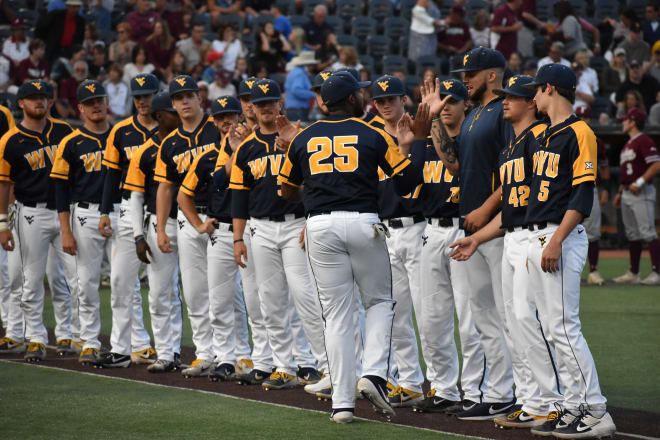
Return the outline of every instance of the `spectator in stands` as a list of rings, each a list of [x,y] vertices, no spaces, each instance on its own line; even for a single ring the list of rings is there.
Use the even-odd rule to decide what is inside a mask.
[[[331,65],[331,69],[334,71],[345,68],[355,68],[359,73],[364,67],[360,62],[356,49],[352,46],[341,46],[339,49],[339,57],[338,61]]]
[[[437,42],[436,29],[442,25],[441,21],[432,17],[429,13],[430,0],[418,0],[411,12],[412,17],[409,35],[408,60],[416,60],[423,56],[436,55]]]
[[[575,99],[573,105],[573,109],[575,110],[580,107],[590,108],[595,99],[595,92],[591,88],[587,81],[582,79],[585,73],[585,67],[581,64],[577,62],[573,62],[572,67],[577,79],[577,83],[575,93]]]
[[[236,14],[242,14],[242,0],[207,0],[207,10],[212,18],[212,22],[216,23],[219,17],[223,15]]]
[[[484,9],[480,9],[475,15],[473,22],[473,27],[470,28],[470,36],[475,47],[483,46],[484,47],[490,47],[490,14]]]
[[[208,98],[212,101],[216,99],[221,96],[229,95],[232,96],[236,96],[236,88],[231,82],[232,77],[230,72],[226,70],[222,69],[215,76],[214,82],[209,85],[208,92]]]
[[[660,38],[660,31],[659,10],[660,8],[657,3],[651,3],[647,5],[645,11],[645,16],[646,20],[643,24],[643,37],[644,41],[652,47]]]
[[[629,31],[628,38],[619,44],[618,47],[625,49],[626,53],[626,60],[629,65],[634,61],[636,61],[641,65],[645,65],[650,59],[650,46],[642,38],[641,23],[636,22],[631,24]]]
[[[537,68],[537,62],[535,59],[531,58],[530,59],[526,59],[523,63],[522,70],[522,74],[534,77],[536,76]]]
[[[44,59],[46,44],[41,40],[37,38],[31,40],[28,48],[29,50],[29,57],[22,61],[18,66],[15,78],[16,84],[21,84],[27,80],[36,79],[43,79],[48,77],[50,71],[49,66]]]
[[[465,10],[461,5],[457,4],[451,7],[449,16],[445,21],[445,25],[438,33],[438,39],[437,48],[439,52],[450,56],[461,55],[471,48],[473,44],[469,28],[465,20]]]
[[[235,69],[232,75],[232,81],[237,91],[241,82],[249,77],[248,70],[248,66],[247,59],[243,57],[236,59]]]
[[[612,103],[615,103],[614,94],[621,84],[625,81],[627,73],[627,69],[625,49],[621,48],[614,49],[614,56],[612,62],[604,70],[601,74],[600,89],[602,95],[608,97]]]
[[[507,59],[513,51],[517,49],[517,33],[523,26],[522,22],[518,20],[518,11],[522,4],[522,0],[508,0],[499,6],[494,10],[493,19],[491,25],[491,46],[498,50]]]
[[[645,73],[647,73],[653,77],[660,83],[660,40],[658,40],[653,46],[651,50],[651,62],[645,66]]]
[[[618,21],[608,17],[603,20],[603,38],[606,43],[611,42],[606,46],[611,49],[616,48],[617,45],[628,38],[629,29],[633,22],[640,22],[634,9],[630,8],[625,8],[621,10]]]
[[[538,61],[538,70],[545,65],[554,63],[558,63],[566,66],[571,68],[571,63],[567,59],[563,57],[564,49],[565,48],[564,43],[557,41],[552,43],[549,52],[547,56]]]
[[[430,68],[426,68],[423,73],[422,76],[422,81],[423,83],[427,81],[434,81],[437,76],[437,72],[434,69]]]
[[[509,57],[507,62],[508,76],[516,75],[522,73],[523,62],[521,54],[517,51],[513,51]]]
[[[90,59],[92,58],[92,51],[95,46],[99,44],[104,45],[106,44],[103,41],[99,39],[98,31],[94,23],[89,23],[89,22],[85,24],[85,29],[83,43],[83,48],[85,49],[87,58]]]
[[[172,58],[168,67],[165,73],[166,79],[167,84],[175,77],[187,73],[185,62],[185,58],[182,52],[178,49],[176,49],[173,54]]]
[[[29,45],[29,40],[26,34],[24,22],[22,18],[19,17],[14,19],[11,25],[12,34],[3,42],[2,54],[12,62],[12,67],[17,68],[21,62],[30,56],[28,47]]]
[[[617,109],[616,114],[616,118],[619,119],[629,111],[633,108],[637,108],[646,114],[646,107],[643,100],[642,96],[639,91],[635,90],[630,90],[624,95],[623,105]]]
[[[264,64],[267,68],[269,73],[275,73],[284,71],[285,54],[290,51],[291,47],[289,43],[280,32],[275,30],[272,22],[267,22],[262,25],[262,29],[259,34],[259,42],[256,53],[255,60]]]
[[[136,5],[137,5],[136,10],[130,13],[126,16],[126,20],[131,26],[133,40],[139,43],[143,43],[148,36],[152,33],[154,24],[158,21],[159,17],[157,12],[151,10],[151,5],[149,0],[137,0]]]
[[[89,3],[89,8],[88,13],[90,17],[92,17],[102,38],[105,38],[110,30],[112,25],[111,20],[111,14],[114,7],[115,0],[91,0]]]
[[[568,59],[573,59],[574,55],[580,50],[586,50],[587,48],[582,35],[582,28],[575,14],[572,4],[567,0],[561,0],[555,4],[554,7],[555,14],[559,20],[557,31],[550,35],[550,39],[564,42],[564,53]]]
[[[51,80],[60,83],[66,78],[73,76],[74,72],[74,64],[80,60],[86,60],[86,53],[80,44],[71,49],[72,54],[70,58],[64,57],[60,57],[52,64],[50,76]]]
[[[594,96],[598,93],[599,87],[599,83],[598,76],[595,70],[590,67],[590,53],[586,50],[581,50],[576,53],[575,58],[575,62],[579,64],[583,68],[580,81],[583,82],[583,89],[585,85],[591,92]]]
[[[316,50],[320,49],[323,39],[327,32],[334,32],[333,27],[325,21],[327,14],[327,9],[325,5],[321,4],[315,6],[313,12],[312,19],[304,28],[307,43],[312,50]]]
[[[109,68],[109,75],[108,80],[104,83],[108,96],[110,110],[115,117],[115,119],[119,119],[130,112],[129,101],[129,89],[127,84],[122,81],[123,73],[122,67],[116,63],[112,63]]]
[[[50,12],[39,21],[36,28],[35,36],[43,40],[46,44],[46,52],[47,60],[50,64],[60,56],[70,57],[74,47],[82,44],[84,36],[84,30],[85,23],[83,19],[79,14],[80,8],[82,5],[82,0],[66,0],[66,9],[57,11]]]
[[[211,44],[209,41],[204,38],[205,25],[197,21],[193,26],[190,37],[184,40],[178,41],[175,46],[182,52],[185,58],[186,69],[192,72],[205,58],[206,54],[210,48]]]
[[[75,117],[79,117],[77,94],[78,85],[88,78],[89,72],[87,61],[79,60],[73,64],[73,72],[72,76],[63,80],[60,85],[60,96],[68,105],[74,111]]]
[[[97,44],[93,47],[92,52],[92,60],[89,65],[89,69],[90,77],[102,82],[106,80],[108,75],[109,67],[110,63],[107,59],[106,49],[104,45]]]
[[[655,101],[656,92],[660,89],[660,84],[651,76],[643,73],[641,65],[635,60],[633,60],[628,69],[628,78],[620,86],[617,90],[615,96],[617,108],[623,107],[624,103],[624,99],[628,91],[633,90],[640,92],[644,103],[644,108],[650,108]]]
[[[62,119],[75,118],[76,116],[75,112],[70,106],[67,102],[60,98],[58,90],[59,89],[58,84],[54,81],[50,80],[49,83],[53,89],[53,105],[51,109],[51,116],[55,118]]]
[[[223,69],[223,65],[222,60],[223,56],[222,52],[212,51],[207,53],[207,62],[211,64],[206,68],[202,74],[202,80],[210,84],[214,82],[217,74]]]
[[[197,83],[199,90],[199,94],[200,104],[203,110],[206,114],[210,113],[211,106],[212,104],[208,97],[209,93],[209,84],[204,81],[200,81]]]
[[[292,26],[290,21],[288,17],[282,14],[280,7],[275,3],[271,7],[270,14],[275,17],[274,24],[275,29],[280,32],[288,39],[290,34],[292,30]]]
[[[130,62],[133,48],[135,47],[137,43],[131,39],[131,28],[130,24],[126,22],[122,22],[117,25],[117,40],[111,43],[109,47],[109,53],[108,57],[111,62],[115,62],[122,66]]]
[[[650,108],[648,121],[649,125],[660,126],[660,90],[656,95],[656,101],[654,105]]]
[[[6,91],[9,86],[11,86],[10,76],[11,70],[11,62],[5,56],[0,53],[0,92]]]
[[[123,81],[129,85],[131,79],[139,74],[152,73],[155,69],[154,65],[148,62],[147,54],[145,47],[141,45],[137,45],[133,50],[132,57],[132,62],[125,65],[124,70]]]
[[[160,19],[154,24],[152,33],[146,39],[144,45],[148,55],[149,62],[154,65],[154,67],[160,70],[165,70],[168,66],[175,48],[174,43],[174,39],[170,32],[168,23],[164,19]]]
[[[400,69],[395,69],[391,74],[395,77],[399,79],[404,83],[406,92],[407,99],[405,104],[405,108],[410,110],[415,106],[414,102],[411,97],[415,95],[415,91],[411,88],[407,82],[407,73]]]
[[[257,17],[258,15],[269,14],[271,7],[274,2],[273,0],[245,0],[244,7],[244,12],[249,15],[253,17]]]
[[[318,72],[324,70],[337,62],[339,57],[339,47],[336,36],[333,32],[328,32],[325,37],[321,46],[316,52],[316,56],[318,63],[315,69]]]
[[[287,118],[291,121],[298,121],[307,122],[308,120],[310,105],[310,100],[316,99],[314,93],[310,90],[311,84],[308,75],[308,67],[316,65],[318,61],[314,56],[314,52],[308,51],[304,51],[299,55],[294,57],[288,65],[291,69],[288,73],[284,88],[286,92],[284,108],[285,108]]]
[[[184,1],[174,0],[175,1],[161,0],[155,0],[154,10],[161,18],[167,22],[171,35],[176,39],[184,39],[188,37],[185,27],[183,25],[183,15],[184,7],[190,4]],[[237,5],[240,7],[240,0]]]
[[[223,69],[233,73],[236,68],[236,60],[240,57],[244,57],[247,55],[247,51],[237,33],[237,29],[233,25],[229,24],[219,30],[218,35],[222,38],[212,41],[211,50],[214,51],[223,53],[222,60]]]

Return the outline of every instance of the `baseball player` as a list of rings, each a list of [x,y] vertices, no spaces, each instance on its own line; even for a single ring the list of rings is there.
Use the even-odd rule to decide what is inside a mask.
[[[310,89],[315,95],[315,101],[318,108],[320,112],[324,117],[328,115],[328,110],[324,103],[320,92],[321,86],[325,80],[333,74],[332,70],[328,70],[326,69],[316,74],[312,80],[312,83]]]
[[[6,222],[10,189],[12,182],[16,199],[14,227],[16,238],[16,254],[20,260],[12,262],[12,272],[21,267],[21,274],[14,273],[13,279],[18,281],[21,313],[15,310],[11,311],[12,328],[25,320],[25,338],[30,341],[25,358],[28,363],[45,359],[48,336],[43,321],[44,290],[43,277],[48,272],[57,323],[55,329],[58,355],[71,352],[71,294],[76,295],[76,278],[73,258],[62,251],[59,230],[56,226],[55,195],[48,177],[60,140],[73,131],[68,124],[48,117],[48,95],[44,81],[37,80],[27,82],[20,86],[17,96],[24,115],[22,123],[15,126],[0,139],[0,213],[4,212]],[[8,229],[0,233],[3,249],[14,251],[14,234]],[[50,266],[48,260],[51,243],[59,250],[60,256],[51,255]],[[63,276],[58,264],[58,258],[66,271],[68,282],[60,280]],[[10,307],[17,305],[17,299],[7,302]],[[70,291],[67,284],[73,286]]]
[[[648,243],[649,251],[651,257],[652,271],[641,283],[647,285],[660,285],[660,244],[655,227],[655,215],[654,210],[656,198],[656,191],[652,181],[660,170],[660,158],[657,147],[649,136],[641,132],[645,126],[646,116],[640,109],[630,109],[623,118],[623,130],[630,138],[621,151],[620,155],[621,185],[613,201],[616,208],[621,207],[621,211],[627,239],[629,240],[630,268],[626,273],[613,279],[617,283],[640,283],[639,266],[643,242]]]
[[[259,80],[257,77],[251,77],[241,81],[239,85],[238,95],[241,105],[241,112],[243,116],[246,127],[252,132],[257,126],[257,122],[253,107],[250,100],[251,91],[253,87]]]
[[[457,243],[462,246],[470,244],[476,249],[476,245],[501,235],[505,230],[502,269],[502,279],[507,328],[514,343],[514,348],[521,359],[522,370],[515,377],[526,381],[516,385],[516,392],[521,408],[512,409],[509,414],[494,419],[496,426],[507,428],[526,428],[539,426],[548,421],[546,417],[554,403],[562,401],[553,354],[541,328],[526,265],[529,242],[529,232],[525,226],[525,218],[530,195],[530,185],[532,177],[533,155],[539,148],[536,139],[548,126],[536,120],[536,106],[533,101],[534,91],[523,86],[532,82],[534,78],[524,75],[516,75],[509,78],[506,89],[494,89],[496,94],[505,96],[503,103],[503,118],[512,124],[515,137],[501,153],[499,159],[502,188],[502,211],[486,227]]]
[[[130,86],[133,103],[137,110],[137,115],[129,117],[117,123],[111,130],[103,157],[103,165],[108,167],[105,177],[101,214],[108,214],[112,211],[113,205],[112,201],[120,197],[121,201],[118,219],[119,230],[115,232],[111,228],[109,215],[103,215],[97,225],[102,235],[116,234],[116,246],[112,255],[111,266],[115,266],[114,275],[111,279],[112,330],[110,339],[111,351],[104,359],[103,366],[113,368],[115,362],[121,363],[124,356],[130,356],[133,363],[140,364],[151,364],[157,359],[156,351],[151,347],[149,335],[144,327],[139,277],[140,264],[135,249],[130,208],[130,191],[121,191],[133,152],[146,142],[154,133],[158,125],[151,115],[151,102],[159,87],[159,80],[152,74],[141,74],[131,79]]]
[[[96,365],[101,361],[99,335],[101,326],[99,288],[101,266],[104,253],[110,258],[115,242],[115,237],[106,237],[99,232],[97,226],[101,216],[100,207],[106,170],[102,165],[102,155],[110,130],[107,120],[107,94],[102,84],[98,81],[88,80],[80,84],[77,91],[78,107],[85,125],[62,139],[49,177],[55,179],[56,201],[60,221],[62,246],[65,252],[75,256],[76,267],[79,289],[79,303],[80,337],[85,342],[79,358],[79,363]],[[123,366],[130,365],[130,354],[122,358]],[[109,214],[112,224],[116,224],[116,213]]]
[[[598,165],[596,185],[594,189],[594,200],[590,216],[583,220],[589,242],[588,254],[589,272],[587,283],[593,285],[602,285],[604,280],[598,271],[599,249],[599,242],[601,234],[601,206],[606,204],[609,198],[610,178],[610,172],[607,155],[604,144],[600,138],[596,138],[597,144]],[[575,111],[576,115],[583,120],[586,124],[591,124],[591,109],[587,106],[579,106]]]
[[[457,143],[439,129],[439,120],[434,121],[433,142],[449,173],[459,176],[460,193],[459,210],[461,225],[467,235],[486,225],[499,207],[500,199],[498,176],[498,157],[507,140],[512,137],[511,126],[502,119],[502,99],[493,93],[493,89],[501,87],[505,59],[497,50],[480,47],[469,51],[463,58],[463,66],[454,72],[461,72],[470,98],[476,105],[466,118],[461,128]],[[464,406],[464,411],[456,413],[460,420],[487,420],[508,412],[514,404],[513,383],[509,350],[512,344],[504,330],[505,315],[503,307],[501,275],[502,237],[490,241],[481,247],[471,259],[456,266],[468,282],[470,295],[470,308],[475,318],[474,323],[479,333],[488,371],[488,391],[484,394],[481,404]]]
[[[148,264],[147,271],[149,282],[149,307],[155,347],[158,359],[147,367],[147,371],[154,373],[171,371],[180,367],[181,317],[181,304],[179,288],[179,280],[178,257],[176,252],[162,253],[158,247],[156,233],[156,197],[158,184],[154,179],[156,160],[161,141],[180,125],[181,121],[173,107],[167,91],[156,94],[151,103],[152,116],[158,123],[157,131],[132,155],[128,171],[124,183],[124,189],[131,191],[130,210],[136,252],[140,260]],[[171,239],[170,244],[175,252],[177,248],[176,234],[177,226],[176,220],[177,212],[176,206],[172,206],[165,229]],[[145,218],[144,208],[146,204],[147,213]]]
[[[423,400],[422,385],[424,378],[419,362],[417,342],[412,315],[414,303],[416,313],[421,313],[420,269],[422,246],[422,235],[426,225],[419,196],[421,184],[409,194],[401,197],[396,194],[393,180],[389,178],[380,169],[378,189],[379,218],[387,225],[391,235],[387,239],[387,244],[392,272],[392,288],[395,304],[392,337],[393,350],[398,371],[398,385],[388,395],[392,407],[410,406]],[[388,74],[377,79],[371,86],[374,103],[384,122],[384,130],[397,142],[397,124],[404,114],[406,99],[404,83],[399,79]],[[420,335],[423,345],[425,338]]]
[[[456,268],[459,263],[449,258],[449,244],[465,235],[459,227],[459,194],[458,178],[447,171],[429,138],[427,144],[420,197],[427,224],[424,231],[421,261],[421,310],[416,314],[424,358],[427,366],[426,374],[431,387],[423,401],[412,406],[415,411],[438,413],[462,409],[478,403],[487,384],[484,366],[484,355],[469,305],[469,294],[467,281]],[[460,81],[453,79],[435,83],[428,82],[422,90],[425,102],[429,102],[437,92],[438,98],[449,99],[438,115],[432,108],[431,116],[440,117],[449,136],[455,139],[461,129],[467,107],[468,91]],[[461,374],[461,388],[463,392],[463,402],[458,388],[459,368],[459,359],[454,337],[454,307],[458,318],[463,364]]]
[[[284,160],[284,153],[276,149],[275,142],[277,131],[275,120],[281,109],[281,94],[278,84],[271,80],[261,80],[252,87],[251,100],[259,126],[238,148],[234,156],[229,187],[232,191],[232,208],[235,260],[243,268],[247,250],[243,238],[248,214],[250,218],[251,247],[256,273],[260,301],[276,370],[261,385],[266,389],[280,389],[292,387],[299,383],[306,384],[318,382],[321,378],[321,373],[327,370],[327,359],[324,351],[322,330],[318,325],[320,309],[312,290],[304,251],[299,244],[301,232],[304,227],[304,211],[301,203],[291,203],[281,198],[277,177]],[[295,307],[302,323],[313,354],[304,364],[295,365],[293,353],[295,336],[292,331],[291,317],[286,314]],[[288,308],[291,296],[294,307]]]
[[[560,64],[549,64],[538,70],[535,80],[524,87],[536,87],[535,101],[538,109],[550,117],[550,126],[539,136],[539,150],[534,153],[529,202],[525,221],[530,232],[527,259],[529,278],[541,322],[554,343],[564,399],[561,413],[552,411],[543,425],[532,429],[532,434],[545,435],[549,433],[558,438],[598,438],[613,435],[616,429],[612,419],[606,409],[606,400],[601,393],[594,361],[581,329],[579,315],[580,277],[586,259],[588,240],[580,223],[583,217],[589,215],[592,204],[597,155],[595,135],[588,125],[572,114],[576,78],[571,69]]]
[[[389,258],[385,241],[387,227],[379,221],[377,196],[378,166],[395,179],[397,195],[408,194],[418,182],[423,163],[424,141],[413,142],[413,138],[425,138],[428,131],[428,106],[421,105],[414,130],[402,143],[401,149],[412,143],[410,161],[387,133],[370,127],[358,118],[363,114],[363,99],[360,89],[370,83],[359,83],[351,74],[338,72],[322,84],[321,93],[330,113],[328,121],[319,121],[306,128],[292,142],[280,174],[283,196],[295,200],[301,197],[299,189],[304,182],[304,203],[307,216],[306,247],[322,310],[332,386],[332,420],[338,423],[350,423],[353,418],[355,395],[354,320],[354,282],[358,285],[366,311],[366,334],[363,375],[356,387],[380,412],[390,416],[395,414],[387,398],[386,385],[388,375],[394,303]]]
[[[203,113],[201,109],[197,83],[189,76],[181,75],[174,78],[169,85],[169,93],[173,106],[181,120],[181,125],[162,140],[158,154],[154,180],[159,182],[157,193],[157,238],[158,246],[163,253],[171,253],[173,250],[166,226],[175,195],[186,174],[187,170],[198,155],[211,148],[220,140],[220,135],[211,118]],[[187,221],[180,209],[177,215],[177,243],[183,288],[196,351],[196,358],[188,368],[181,370],[185,377],[207,376],[213,368],[213,332],[210,324],[208,283],[207,278],[207,244],[209,236],[201,233]],[[208,208],[206,196],[195,199],[195,207],[203,222],[207,222],[206,213]]]

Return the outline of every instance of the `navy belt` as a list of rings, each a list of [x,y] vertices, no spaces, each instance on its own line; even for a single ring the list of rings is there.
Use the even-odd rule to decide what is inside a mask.
[[[91,204],[98,204],[100,209],[100,203],[96,203],[80,202],[76,202],[76,205],[81,208],[84,209],[89,209]]]
[[[214,222],[213,225],[213,226],[215,229],[219,229],[219,227],[220,223],[225,223],[226,225],[226,222]],[[233,232],[233,225],[231,224],[229,224],[228,231]]]
[[[539,230],[545,229],[548,225],[548,222],[538,222],[540,223],[536,223],[528,224],[527,226],[530,231]]]
[[[55,206],[50,206],[49,202],[23,202],[19,200],[19,201],[24,207],[35,208],[39,207],[39,205],[43,205],[45,203],[46,205],[46,209],[55,209]]]
[[[205,206],[201,205],[199,206],[195,206],[196,212],[199,214],[206,214],[208,210],[208,206]]]
[[[507,232],[511,233],[514,232],[515,232],[516,227],[521,227],[522,229],[526,229],[530,228],[530,230],[534,230],[530,227],[534,225],[521,225],[519,226],[512,226],[506,227]],[[546,227],[547,225],[546,223],[546,225],[538,229],[542,229]]]
[[[434,221],[432,220],[437,220],[437,225],[441,227],[450,227],[454,226],[454,223],[453,218],[449,217],[450,218],[443,217],[439,218],[430,218],[427,220],[428,224],[434,225]]]
[[[284,214],[280,216],[273,216],[259,217],[255,217],[256,219],[261,220],[267,220],[275,222],[283,222],[287,220]],[[305,214],[299,214],[298,213],[294,214],[294,219],[303,218]]]
[[[331,214],[331,211],[317,211],[315,212],[310,212],[307,216],[307,218],[309,218],[321,215],[327,215]]]
[[[405,227],[404,226],[403,221],[399,218],[392,218],[394,219],[390,219],[386,220],[386,224],[391,228],[397,229]],[[415,224],[421,222],[425,221],[425,217],[422,215],[413,215],[412,217]]]

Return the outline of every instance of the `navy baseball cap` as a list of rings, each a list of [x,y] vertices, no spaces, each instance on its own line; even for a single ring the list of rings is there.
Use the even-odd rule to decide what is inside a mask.
[[[54,97],[54,89],[53,85],[46,81],[44,81],[44,86],[49,99],[53,99]]]
[[[321,93],[323,101],[326,105],[333,104],[341,101],[355,91],[368,86],[372,83],[370,81],[360,82],[351,74],[345,71],[340,71],[329,77],[321,86]]]
[[[384,75],[373,82],[371,86],[372,96],[373,99],[395,96],[405,96],[405,87],[402,81],[399,79],[390,75]]]
[[[245,96],[250,97],[253,86],[259,81],[259,79],[255,77],[252,77],[245,79],[240,82],[239,87],[238,96],[241,97]]]
[[[213,101],[211,109],[211,115],[215,116],[219,114],[232,113],[240,114],[242,110],[240,102],[236,98],[232,96],[227,95],[225,96],[221,96]]]
[[[45,81],[39,80],[30,80],[25,82],[19,87],[16,95],[17,99],[24,99],[28,97],[33,96],[42,95],[48,97],[50,96],[49,91],[49,86]]]
[[[533,89],[524,86],[534,81],[533,77],[526,75],[514,75],[507,80],[507,86],[504,88],[498,88],[493,90],[494,93],[500,96],[503,95],[510,95],[514,96],[530,98],[534,98],[536,91]]]
[[[543,66],[539,69],[534,80],[523,87],[525,87],[533,89],[540,85],[549,84],[567,90],[571,91],[576,89],[576,76],[572,69],[561,64],[556,63],[552,63]]]
[[[312,85],[309,90],[315,91],[320,90],[321,87],[324,81],[334,73],[330,70],[324,70],[315,75],[315,76],[312,81]]]
[[[452,78],[451,78],[440,81],[439,93],[441,96],[446,95],[450,95],[454,100],[458,101],[467,100],[469,96],[468,90],[462,82]]]
[[[167,90],[159,93],[153,98],[151,106],[152,108],[152,112],[155,113],[162,111],[172,112],[176,112],[172,105],[171,99]]]
[[[358,71],[357,69],[349,67],[345,67],[337,70],[336,72],[346,72],[350,73],[359,83],[361,80],[361,75]]]
[[[160,83],[156,76],[152,74],[140,74],[131,79],[130,83],[131,95],[136,96],[152,94],[158,93],[160,87]]]
[[[452,71],[452,73],[479,71],[494,68],[504,68],[506,64],[504,56],[498,51],[494,49],[482,47],[478,47],[469,51],[468,53],[463,56],[463,67]]]
[[[104,97],[108,97],[105,89],[101,82],[94,80],[85,80],[78,86],[77,93],[77,98],[79,103],[83,103],[89,100]]]
[[[180,75],[171,80],[169,86],[169,93],[170,97],[178,93],[191,91],[194,92],[198,92],[199,88],[196,81],[191,77],[187,75]]]
[[[252,88],[250,98],[252,103],[256,103],[268,101],[279,101],[281,98],[281,93],[280,88],[277,82],[270,79],[263,79],[254,84]]]

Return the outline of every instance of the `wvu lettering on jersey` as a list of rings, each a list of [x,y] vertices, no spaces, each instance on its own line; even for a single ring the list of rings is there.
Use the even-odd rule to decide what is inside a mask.
[[[50,145],[52,146],[47,146],[26,154],[24,156],[32,170],[35,171],[46,167],[45,157],[47,156],[50,160],[50,164],[54,163],[58,145]]]
[[[270,163],[270,175],[274,176],[278,176],[282,165],[284,156],[280,155],[272,156],[273,155],[258,158],[247,163],[255,180],[259,179],[266,176],[268,168],[268,163]]]
[[[98,152],[87,153],[80,156],[80,159],[83,160],[84,167],[86,172],[100,171],[101,167],[102,155],[100,151],[96,151]]]
[[[545,176],[551,178],[557,177],[558,173],[558,167],[560,158],[560,154],[540,150],[535,152],[533,158],[533,170],[536,175],[541,176]]]
[[[198,147],[188,150],[183,153],[173,156],[173,160],[177,166],[177,172],[180,174],[186,173],[192,163],[197,156],[202,153],[209,149],[214,147],[214,144],[209,144],[202,146]]]

